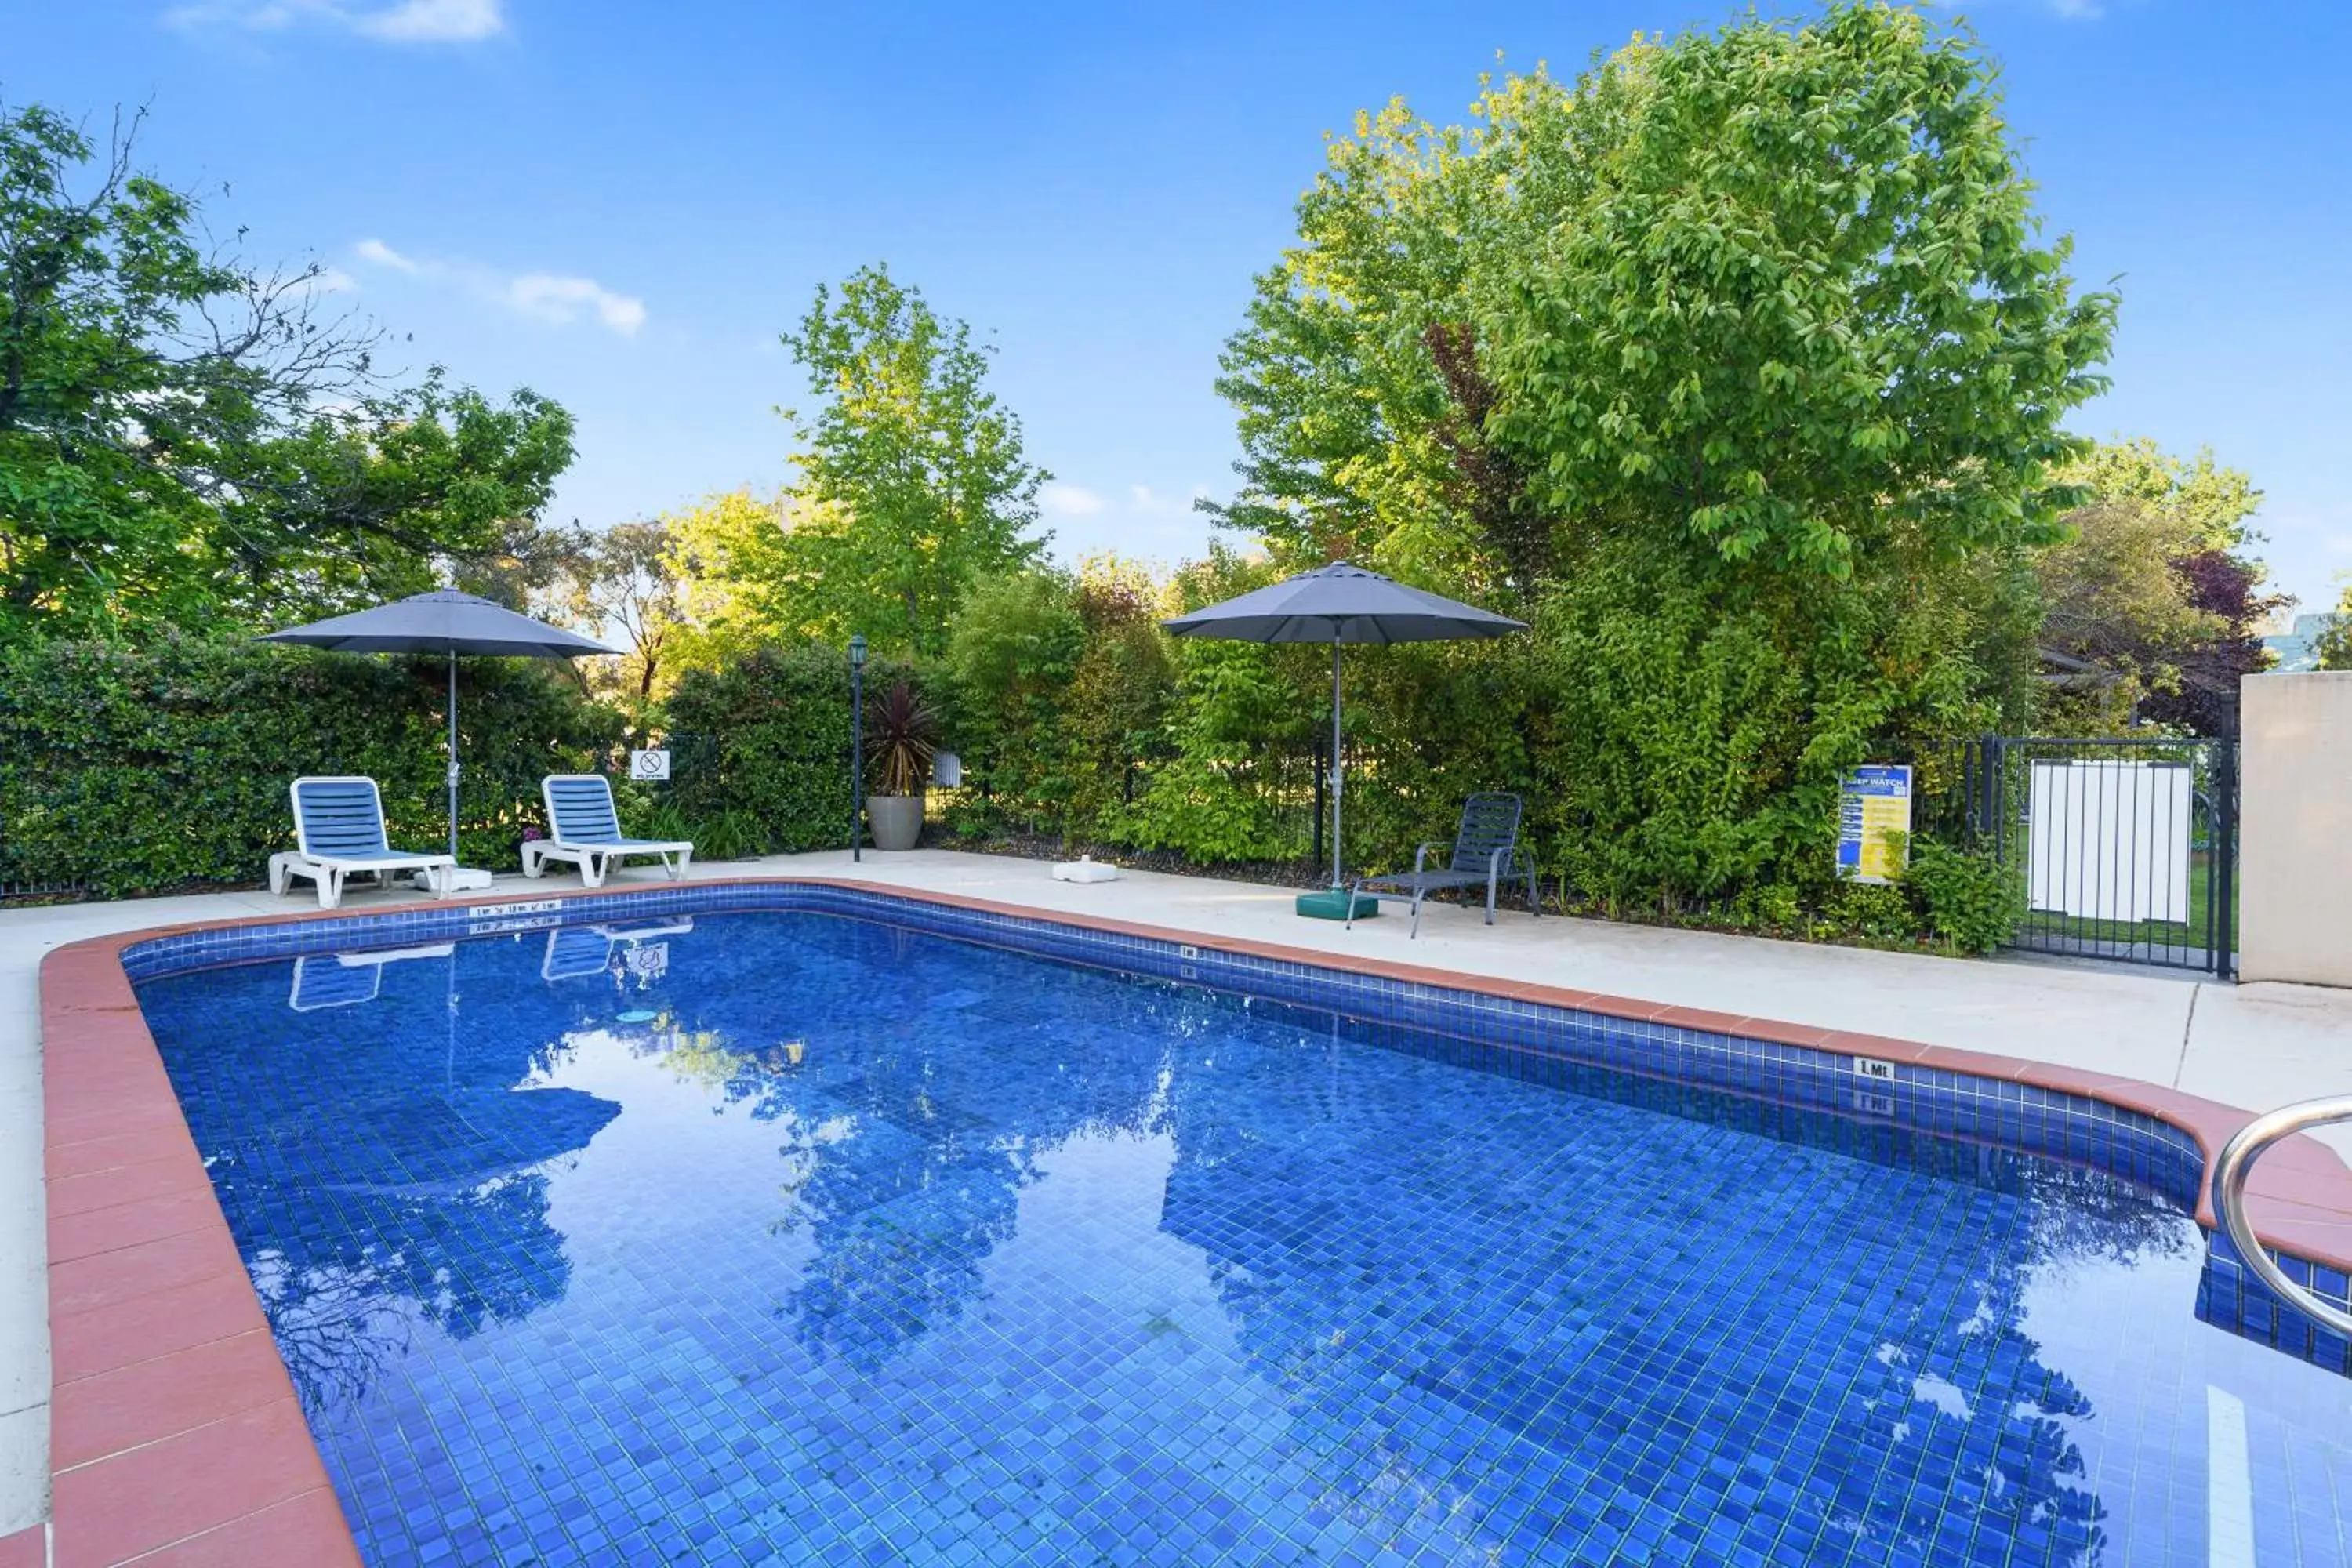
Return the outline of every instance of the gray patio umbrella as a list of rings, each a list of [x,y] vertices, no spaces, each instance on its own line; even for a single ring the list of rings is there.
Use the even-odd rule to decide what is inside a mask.
[[[260,640],[362,653],[439,653],[447,656],[447,769],[449,854],[457,855],[458,789],[459,771],[457,708],[457,658],[460,656],[562,658],[617,654],[622,651],[598,641],[528,617],[476,595],[447,589],[421,594],[364,610],[266,635]]]
[[[1348,644],[1375,644],[1494,637],[1527,628],[1525,623],[1402,584],[1375,573],[1339,561],[1294,576],[1284,582],[1162,623],[1174,635],[1270,643],[1329,643],[1332,647],[1332,891],[1346,902],[1340,837],[1343,762],[1341,752],[1341,646]]]

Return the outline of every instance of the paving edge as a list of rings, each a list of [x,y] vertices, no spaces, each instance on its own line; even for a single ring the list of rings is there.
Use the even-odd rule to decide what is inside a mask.
[[[167,925],[85,940],[53,950],[40,966],[52,1386],[52,1568],[106,1568],[137,1558],[303,1563],[320,1568],[358,1568],[361,1560],[120,956],[131,944],[193,932],[355,918],[337,910]],[[2154,1118],[2194,1138],[2207,1163],[2195,1217],[2211,1232],[2210,1162],[2253,1113],[2141,1080],[1911,1041],[841,878],[795,875],[695,881],[696,892],[780,885],[833,888],[1370,977],[1884,1060],[2084,1097]],[[2247,1214],[2265,1245],[2311,1264],[2352,1269],[2352,1172],[2328,1146],[2302,1136],[2278,1144],[2253,1171]],[[507,894],[400,905],[401,914],[669,889],[657,886]],[[9,1568],[22,1535],[0,1541],[0,1568]]]

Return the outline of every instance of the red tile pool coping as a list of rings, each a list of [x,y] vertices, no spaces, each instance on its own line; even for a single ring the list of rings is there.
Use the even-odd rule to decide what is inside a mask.
[[[47,1552],[39,1528],[0,1539],[0,1568],[188,1568],[300,1563],[306,1568],[358,1568],[357,1551],[119,955],[125,947],[164,935],[337,917],[324,912],[175,925],[88,940],[54,950],[41,967],[51,1337],[53,1512]],[[2016,1058],[1467,973],[835,878],[795,877],[697,882],[698,889],[793,884],[839,888],[1268,959],[1911,1064],[2078,1094],[2152,1116],[2194,1136],[2209,1163],[2252,1113],[2143,1081]],[[2352,1173],[2327,1146],[2303,1136],[2278,1143],[2253,1170],[2248,1215],[2265,1243],[2315,1263],[2352,1269]],[[467,899],[467,907],[586,895],[578,889]],[[2200,1186],[2197,1219],[2213,1229],[2209,1196]]]

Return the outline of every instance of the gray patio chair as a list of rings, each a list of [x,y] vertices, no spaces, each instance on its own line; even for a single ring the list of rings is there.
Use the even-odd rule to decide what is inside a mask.
[[[1442,843],[1427,842],[1417,847],[1413,873],[1358,879],[1349,903],[1349,925],[1351,929],[1355,897],[1369,893],[1377,899],[1411,902],[1412,918],[1408,938],[1417,937],[1419,917],[1424,896],[1433,890],[1485,885],[1486,925],[1494,924],[1497,882],[1524,869],[1531,915],[1540,915],[1533,853],[1516,840],[1523,810],[1521,797],[1507,793],[1478,793],[1466,798],[1449,862],[1444,869],[1427,869],[1430,851],[1445,847]]]

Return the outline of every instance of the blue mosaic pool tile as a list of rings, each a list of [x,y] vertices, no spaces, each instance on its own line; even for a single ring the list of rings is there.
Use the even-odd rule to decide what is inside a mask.
[[[1908,1066],[1865,1083],[1838,1054],[839,889],[688,888],[569,901],[561,921],[418,912],[161,939],[125,954],[371,1561],[614,1561],[971,1562],[2158,1562],[2202,1531],[2201,1376],[2263,1392],[2257,1470],[2294,1502],[2264,1513],[2260,1540],[2281,1562],[2347,1562],[2331,1509],[2351,1461],[2291,1435],[2311,1425],[2276,1308],[2231,1288],[2188,1220],[2202,1160],[2186,1133],[2084,1098]],[[498,925],[446,959],[393,959],[367,999],[294,1015],[289,960],[459,938]],[[693,915],[658,975],[614,963],[563,978],[553,943],[587,924]],[[2104,1273],[2130,1328],[2026,1303]],[[1109,1178],[1165,1140],[1175,1160],[1142,1191]],[[2010,1503],[1985,1476],[2043,1478]]]
[[[2225,1233],[2208,1236],[2206,1266],[2199,1280],[2196,1312],[2200,1320],[2345,1376],[2352,1376],[2352,1342],[2280,1302],[2269,1287],[2244,1268],[2235,1247]],[[2289,1279],[2341,1310],[2352,1310],[2352,1300],[2343,1271],[2310,1264],[2305,1260],[2273,1252],[2273,1256]]]
[[[136,980],[201,963],[334,951],[358,941],[393,945],[513,927],[525,929],[702,910],[808,909],[887,921],[907,929],[999,943],[1034,953],[1199,984],[1476,1040],[1504,1049],[1565,1051],[1610,1066],[1853,1111],[2096,1164],[2192,1205],[2203,1162],[2192,1138],[2148,1118],[2082,1097],[1898,1063],[1893,1083],[1855,1084],[1849,1058],[1833,1053],[1613,1017],[1217,950],[1197,942],[1189,955],[1167,942],[848,889],[789,883],[642,889],[566,900],[556,911],[518,915],[485,905],[481,915],[441,909],[363,915],[164,937],[125,950],[124,964]]]

